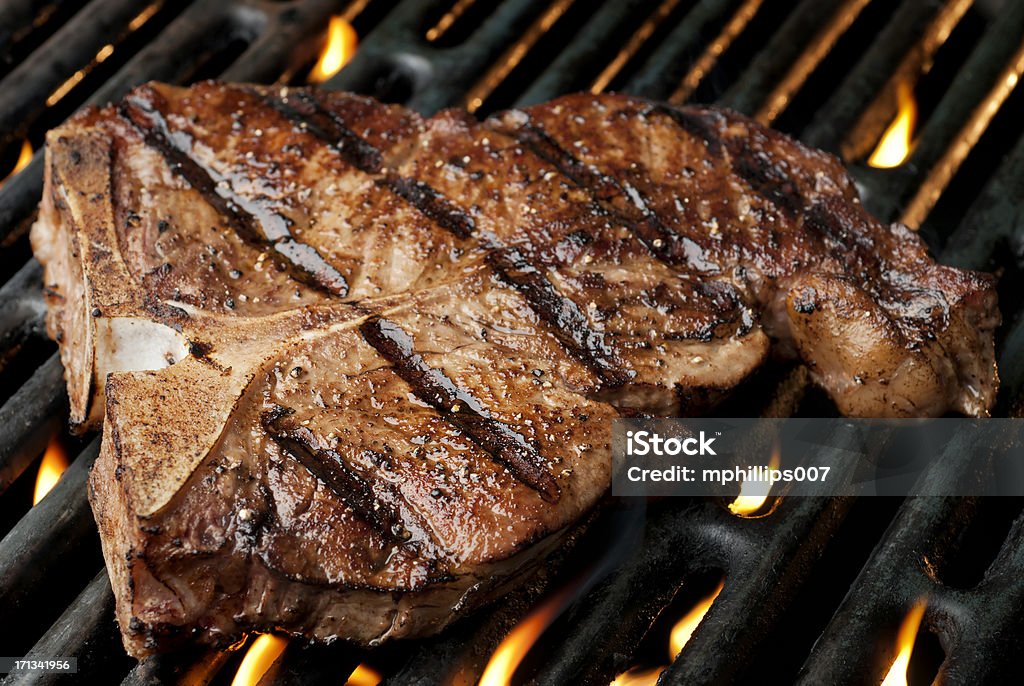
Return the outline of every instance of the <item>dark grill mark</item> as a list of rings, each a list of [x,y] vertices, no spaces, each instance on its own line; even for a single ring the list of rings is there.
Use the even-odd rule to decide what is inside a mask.
[[[336,451],[318,447],[313,431],[305,427],[284,426],[281,420],[292,412],[288,409],[279,407],[261,414],[261,425],[270,437],[280,446],[282,453],[300,463],[316,478],[327,486],[361,518],[389,540],[406,540],[411,536],[401,522],[400,515],[389,505],[376,498],[369,483],[347,465],[342,456]]]
[[[263,100],[303,130],[307,131],[337,150],[346,163],[367,174],[378,175],[384,170],[381,151],[351,129],[333,112],[323,108],[311,94],[300,91],[287,91],[274,95],[260,95]],[[442,194],[423,182],[390,172],[376,180],[377,185],[387,188],[437,224],[460,238],[467,238],[473,233],[475,226],[471,216],[446,199]]]
[[[847,214],[848,210],[828,197],[816,200],[806,196],[792,180],[793,175],[785,159],[779,160],[767,149],[768,139],[764,132],[751,129],[744,139],[731,139],[726,144],[733,172],[754,191],[774,205],[781,212],[790,217],[802,216],[804,226],[831,246],[841,246],[874,253],[875,247],[871,239],[853,228],[853,222]]]
[[[120,114],[140,132],[146,144],[161,153],[172,171],[182,178],[225,218],[232,228],[245,242],[261,248],[270,247],[272,259],[295,279],[332,295],[346,297],[349,289],[346,279],[311,246],[296,241],[289,233],[289,221],[281,215],[267,211],[254,202],[235,193],[228,182],[213,170],[206,167],[190,156],[185,145],[180,142],[187,136],[180,132],[172,134],[158,106],[161,97],[151,90],[145,99],[138,95],[130,96],[120,107]]]
[[[399,176],[389,172],[384,178],[377,180],[377,184],[386,187],[436,223],[456,236],[463,239],[470,237],[475,229],[473,218],[449,201],[442,194],[423,182],[413,179]]]
[[[601,207],[610,212],[643,243],[646,248],[661,261],[672,265],[685,264],[716,272],[718,266],[706,262],[703,257],[703,250],[696,242],[666,226],[648,204],[642,193],[631,185],[584,163],[562,147],[546,132],[536,124],[528,123],[511,130],[501,129],[501,132],[514,138],[528,150],[552,165],[577,186],[588,192]]]
[[[718,128],[712,118],[720,115],[709,113],[702,113],[691,110],[683,110],[659,103],[654,103],[650,112],[666,116],[687,133],[703,141],[711,154],[718,157],[722,151],[722,142]]]
[[[520,291],[537,314],[552,328],[557,339],[575,356],[591,368],[606,384],[621,385],[630,375],[615,364],[613,352],[601,333],[593,331],[578,305],[558,292],[554,285],[518,251],[501,248],[494,237],[484,237],[485,245],[490,249],[488,260],[502,278]],[[365,173],[376,174],[382,172],[380,151],[350,129],[334,115],[320,106],[312,95],[302,92],[288,92],[279,96],[259,96],[294,123],[337,149],[347,163]],[[439,226],[461,239],[471,238],[476,228],[473,218],[441,193],[422,181],[388,172],[374,181],[377,185],[389,189]],[[581,163],[573,159],[580,180],[597,184],[600,179]],[[558,147],[538,129],[537,134],[552,147]],[[609,194],[619,192],[609,186]]]
[[[601,202],[611,202],[622,195],[623,191],[614,179],[585,164],[562,147],[545,131],[535,124],[528,123],[513,130],[504,130],[505,135],[510,135],[532,152],[542,159],[553,165],[576,185],[589,191],[594,198]]]
[[[785,213],[794,214],[801,211],[806,202],[790,179],[788,171],[774,162],[770,153],[764,150],[764,135],[755,130],[749,130],[747,136],[742,139],[732,138],[723,139],[720,133],[720,121],[717,125],[713,118],[720,118],[721,114],[703,113],[686,109],[680,109],[656,103],[652,107],[652,112],[666,116],[685,132],[704,141],[710,153],[719,157],[724,149],[729,151],[731,170],[753,190],[774,204]]]
[[[541,271],[535,267],[515,248],[499,248],[488,252],[487,259],[501,279],[515,287],[524,297],[534,311],[553,331],[555,336],[567,350],[585,364],[609,385],[618,386],[626,382],[632,375],[618,364],[614,350],[607,342],[603,333],[592,329],[585,314],[574,301],[562,295]]]
[[[804,199],[786,171],[774,163],[770,155],[765,151],[751,148],[748,144],[736,142],[728,146],[732,160],[732,169],[750,188],[771,202],[783,212],[791,216],[803,211],[805,203]]]
[[[346,163],[368,174],[376,174],[381,171],[383,164],[381,151],[347,126],[336,114],[323,108],[311,94],[301,91],[280,90],[275,94],[254,93],[271,107],[282,114],[301,129],[305,130],[329,144],[341,154]]]
[[[429,366],[414,349],[411,337],[395,323],[378,316],[371,316],[359,326],[364,339],[385,359],[392,364],[395,371],[412,389],[416,396],[433,407],[445,418],[457,426],[496,461],[504,465],[516,479],[538,492],[545,501],[555,504],[560,496],[560,490],[554,478],[544,467],[544,460],[522,435],[504,423],[491,417],[489,411],[467,391],[459,387],[440,370]]]

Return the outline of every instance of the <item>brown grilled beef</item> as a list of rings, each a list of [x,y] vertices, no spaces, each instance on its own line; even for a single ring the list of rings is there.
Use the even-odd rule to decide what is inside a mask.
[[[245,631],[275,629],[324,640],[342,637],[364,642],[431,632],[502,591],[598,501],[608,485],[610,420],[622,413],[690,411],[732,389],[765,360],[772,340],[779,355],[798,355],[845,413],[865,415],[985,414],[995,394],[992,333],[999,319],[989,277],[935,265],[913,232],[883,226],[864,212],[840,163],[735,115],[698,107],[678,109],[623,96],[573,96],[478,122],[459,110],[424,119],[407,110],[348,94],[203,83],[186,90],[155,84],[138,88],[117,106],[83,112],[48,136],[45,195],[31,241],[46,270],[50,333],[61,343],[75,427],[84,430],[103,422],[103,447],[90,484],[127,649],[138,656],[195,639],[223,646]]]

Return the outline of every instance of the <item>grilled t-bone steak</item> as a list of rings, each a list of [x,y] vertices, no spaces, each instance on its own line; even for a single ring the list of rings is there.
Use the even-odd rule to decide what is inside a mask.
[[[49,333],[61,343],[74,425],[81,431],[103,425],[103,444],[90,489],[127,650],[137,657],[193,639],[224,646],[245,631],[275,629],[324,640],[340,637],[365,642],[432,632],[501,591],[598,502],[610,482],[610,419],[623,414],[693,411],[734,388],[774,351],[801,359],[845,414],[889,416],[986,413],[994,397],[993,330],[999,321],[990,277],[935,265],[914,233],[870,218],[838,161],[733,114],[705,108],[674,108],[630,97],[578,95],[479,121],[456,109],[430,118],[350,94],[205,83],[186,89],[154,84],[137,88],[119,105],[85,111],[48,135],[45,197],[31,241],[46,270]]]

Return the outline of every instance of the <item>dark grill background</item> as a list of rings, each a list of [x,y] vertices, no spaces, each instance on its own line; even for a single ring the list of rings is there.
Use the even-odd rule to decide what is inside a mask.
[[[1002,388],[997,413],[1019,415],[1024,364],[1020,271],[1024,254],[1024,89],[1013,87],[1024,66],[1024,3],[941,0],[528,0],[286,1],[7,0],[0,10],[0,175],[10,169],[25,139],[38,151],[46,131],[85,103],[106,103],[147,79],[184,83],[212,77],[243,81],[301,83],[319,51],[330,15],[349,19],[361,37],[358,55],[327,87],[363,92],[427,112],[459,104],[481,115],[575,90],[618,90],[676,102],[718,102],[843,156],[877,216],[918,227],[943,262],[999,272],[1004,324],[998,340]],[[573,599],[517,673],[517,680],[546,684],[605,683],[634,664],[664,662],[665,630],[724,574],[727,583],[709,615],[660,683],[878,683],[894,657],[896,629],[912,602],[927,592],[930,600],[911,673],[927,684],[938,670],[942,684],[1019,683],[1024,639],[1024,519],[1017,499],[779,499],[768,517],[736,518],[716,502],[615,503],[533,583],[439,637],[364,652],[345,646],[303,648],[294,642],[261,684],[338,683],[364,658],[395,684],[474,683],[497,643],[548,589],[573,587]],[[60,363],[42,328],[41,268],[31,257],[26,238],[42,188],[42,152],[0,188],[0,530],[0,652],[7,655],[78,656],[81,676],[99,683],[229,683],[242,653],[180,653],[136,665],[123,653],[112,617],[112,600],[85,494],[86,473],[98,450],[98,439],[62,440],[79,456],[43,503],[29,509],[37,457],[63,424],[66,407]],[[725,414],[833,414],[799,367],[765,370]],[[911,158],[894,170],[875,170],[862,163],[894,115],[899,83],[911,82],[922,113]],[[2,683],[47,683],[61,679],[37,673]],[[928,476],[939,480],[965,478],[948,467]]]

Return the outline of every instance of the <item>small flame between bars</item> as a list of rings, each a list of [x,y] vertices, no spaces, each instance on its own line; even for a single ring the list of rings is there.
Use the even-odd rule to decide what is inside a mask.
[[[258,636],[249,648],[232,681],[231,686],[255,686],[275,661],[284,651],[288,644],[286,639],[270,634],[263,634]]]
[[[28,140],[23,141],[19,156],[14,166],[7,176],[0,180],[0,187],[2,187],[6,181],[12,177],[24,168],[31,162],[33,154],[33,149]]]
[[[692,637],[697,628],[709,611],[723,589],[725,581],[724,577],[714,590],[695,604],[673,627],[670,633],[669,644],[669,662],[674,661]],[[660,676],[667,667],[656,667],[647,669],[639,669],[635,668],[621,674],[612,681],[610,686],[655,686]]]
[[[330,19],[326,44],[316,64],[310,72],[306,80],[311,83],[322,83],[336,74],[352,57],[355,53],[358,41],[357,35],[351,24],[343,18],[336,16]]]
[[[508,686],[511,682],[514,672],[537,640],[547,628],[559,615],[570,599],[572,587],[567,587],[544,602],[518,623],[498,646],[492,655],[477,686]]]
[[[771,488],[771,483],[759,481],[745,481],[741,484],[740,493],[728,506],[729,512],[742,517],[753,517],[761,511],[768,499]],[[768,466],[768,470],[774,470],[779,468],[781,462],[780,453],[780,448],[776,445],[773,450]]]
[[[867,161],[870,166],[878,168],[892,168],[900,166],[906,160],[910,153],[912,145],[912,138],[917,117],[917,108],[911,86],[907,83],[901,83],[897,89],[898,108],[897,115],[882,136],[878,145]]]
[[[67,455],[58,437],[54,436],[50,441],[40,463],[35,485],[33,500],[33,505],[38,504],[57,483],[69,465]]]
[[[913,606],[906,616],[899,631],[897,640],[898,654],[881,685],[882,686],[908,686],[907,674],[917,634],[923,618],[926,607],[926,603],[922,599]]]
[[[382,681],[382,676],[375,670],[364,664],[359,664],[345,682],[345,686],[376,686]]]

